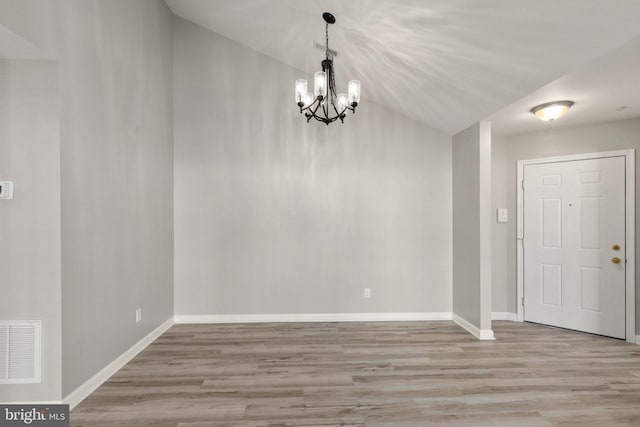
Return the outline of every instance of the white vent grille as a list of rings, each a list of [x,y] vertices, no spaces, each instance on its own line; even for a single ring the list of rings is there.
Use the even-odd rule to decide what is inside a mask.
[[[41,321],[30,320],[28,321],[0,321],[0,384],[40,383],[41,379]]]

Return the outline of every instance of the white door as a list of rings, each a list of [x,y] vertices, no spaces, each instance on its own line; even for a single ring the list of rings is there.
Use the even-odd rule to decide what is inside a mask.
[[[625,157],[615,157],[526,165],[524,169],[524,320],[625,339]]]

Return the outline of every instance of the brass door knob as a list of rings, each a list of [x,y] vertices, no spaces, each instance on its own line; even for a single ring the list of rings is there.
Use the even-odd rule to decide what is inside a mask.
[[[617,251],[619,251],[621,249],[619,245],[618,244],[614,244],[612,247],[612,250]]]
[[[621,263],[621,259],[617,257],[615,257],[611,259],[611,262],[615,264],[619,264]]]

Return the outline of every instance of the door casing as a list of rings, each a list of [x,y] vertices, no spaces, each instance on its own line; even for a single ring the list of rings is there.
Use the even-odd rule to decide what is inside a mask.
[[[517,274],[516,312],[518,321],[524,322],[524,309],[523,305],[524,293],[524,257],[523,246],[524,216],[523,203],[524,199],[522,182],[524,178],[524,167],[528,165],[593,159],[624,156],[626,168],[625,183],[625,226],[626,252],[627,260],[625,276],[625,295],[626,341],[636,344],[635,311],[635,149],[581,154],[523,160],[517,162],[517,218],[516,222]]]

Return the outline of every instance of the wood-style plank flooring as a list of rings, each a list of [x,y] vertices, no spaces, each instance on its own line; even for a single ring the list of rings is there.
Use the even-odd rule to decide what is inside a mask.
[[[176,325],[146,349],[71,412],[71,426],[243,427],[322,426],[416,427],[421,426],[597,426],[640,425],[640,347],[622,341],[525,323],[493,322],[497,341],[478,341],[451,321],[433,322],[238,324]]]

